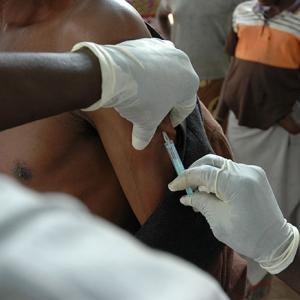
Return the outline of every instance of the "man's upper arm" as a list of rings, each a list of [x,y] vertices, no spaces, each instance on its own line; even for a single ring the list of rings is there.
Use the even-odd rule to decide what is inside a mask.
[[[136,216],[141,223],[145,222],[157,206],[166,191],[168,182],[172,179],[173,171],[170,161],[163,145],[162,134],[157,134],[147,148],[142,151],[138,151],[134,150],[131,144],[131,138],[132,124],[123,118],[113,109],[106,108],[91,112],[84,113],[97,130],[105,150],[126,196]],[[150,36],[142,19],[131,10],[125,7],[125,11],[121,12],[124,15],[120,17],[120,10],[112,13],[111,19],[114,19],[111,24],[111,31],[118,31],[118,33],[114,33],[114,41],[121,42],[125,40],[141,38]],[[174,138],[175,132],[167,121],[167,125],[163,128]],[[104,43],[110,43],[109,41]]]
[[[176,134],[175,131],[167,120],[161,125],[151,142],[144,150],[138,151],[133,148],[131,142],[131,137],[132,125],[128,121],[124,119],[113,109],[105,108],[88,114],[89,118],[93,121],[98,132],[105,150],[108,156],[122,188],[131,207],[139,221],[142,225],[147,220],[157,207],[167,191],[167,185],[174,177],[174,172],[168,155],[164,147],[161,130],[166,131],[171,138],[175,139]]]

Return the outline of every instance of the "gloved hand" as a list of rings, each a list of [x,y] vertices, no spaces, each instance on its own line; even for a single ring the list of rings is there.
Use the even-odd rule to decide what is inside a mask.
[[[75,45],[72,51],[77,51],[83,47],[87,47],[98,57],[100,64],[102,76],[102,96],[100,100],[85,110],[90,111],[96,110],[102,107],[113,107],[125,118],[133,123],[132,142],[135,149],[142,149],[146,147],[155,133],[157,127],[166,115],[171,112],[170,119],[174,127],[183,121],[193,110],[196,104],[196,95],[199,83],[198,77],[194,70],[188,57],[185,53],[175,48],[171,42],[164,41],[157,39],[144,38],[146,39],[134,40],[125,42],[115,45],[106,45],[104,46],[86,42]]]
[[[215,155],[207,155],[194,163],[190,168],[176,178],[168,187],[173,191],[183,190],[190,186],[196,190],[192,196],[184,196],[180,201],[185,205],[191,206],[205,216],[216,238],[225,243],[239,253],[253,259],[270,273],[276,274],[282,271],[294,260],[299,244],[299,233],[296,227],[290,224],[285,220],[277,203],[264,171],[259,167],[239,164]]]

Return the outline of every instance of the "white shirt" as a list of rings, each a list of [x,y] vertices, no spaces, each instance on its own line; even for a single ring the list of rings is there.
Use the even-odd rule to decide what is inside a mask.
[[[68,300],[89,300],[93,299],[110,300],[200,300],[224,300],[228,299],[214,280],[197,268],[173,256],[149,249],[138,242],[131,236],[103,220],[92,216],[85,210],[81,204],[69,196],[61,194],[41,194],[28,190],[12,180],[0,175],[0,299],[15,300]]]

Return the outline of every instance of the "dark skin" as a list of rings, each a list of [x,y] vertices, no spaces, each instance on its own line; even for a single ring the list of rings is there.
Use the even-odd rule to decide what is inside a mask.
[[[295,3],[295,0],[258,0],[258,4],[259,3],[264,6],[268,6],[271,8],[264,15],[266,20],[274,17],[290,7]],[[300,133],[300,126],[295,121],[290,114],[286,116],[277,122],[279,123],[278,124],[288,132],[293,135],[298,134]],[[227,118],[225,119],[218,119],[218,121],[222,127],[224,132],[226,132],[227,128]],[[230,34],[229,36],[229,40],[231,38]],[[234,49],[230,50],[234,52]]]
[[[1,104],[0,117],[0,130],[11,128],[29,122],[56,115],[61,113],[88,107],[101,97],[101,74],[97,58],[88,51],[83,51],[76,53],[0,53],[0,80],[2,84],[0,91]]]
[[[57,115],[0,132],[0,172],[13,176],[26,185],[40,191],[57,191],[69,193],[81,199],[93,213],[103,217],[124,228],[131,229],[144,222],[153,212],[166,191],[168,182],[174,177],[173,168],[164,148],[160,129],[150,144],[144,151],[135,151],[131,145],[131,124],[112,109],[101,109],[92,113],[85,113],[77,111]],[[67,53],[78,41],[90,41],[102,44],[116,44],[125,40],[137,39],[150,36],[141,18],[129,5],[120,1],[108,0],[63,0],[34,1],[9,0],[0,2],[0,16],[2,20],[0,27],[0,52],[7,52],[0,59],[2,83],[1,98],[9,112],[2,120],[4,128],[54,114],[66,110],[88,106],[99,98],[100,72],[98,64],[88,53],[75,54]],[[160,127],[175,139],[175,132],[167,119]],[[16,118],[12,122],[13,116],[17,110]],[[31,52],[28,54],[15,52]],[[43,108],[38,104],[43,103]],[[33,52],[45,52],[37,54]]]

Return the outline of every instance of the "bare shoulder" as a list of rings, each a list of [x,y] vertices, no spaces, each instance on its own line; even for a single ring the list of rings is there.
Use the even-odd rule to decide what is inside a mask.
[[[101,43],[115,44],[126,40],[149,37],[149,33],[142,19],[133,7],[132,7],[124,0],[86,0],[79,3],[74,11],[73,15],[75,20],[76,20],[77,34],[81,36],[86,40]]]

